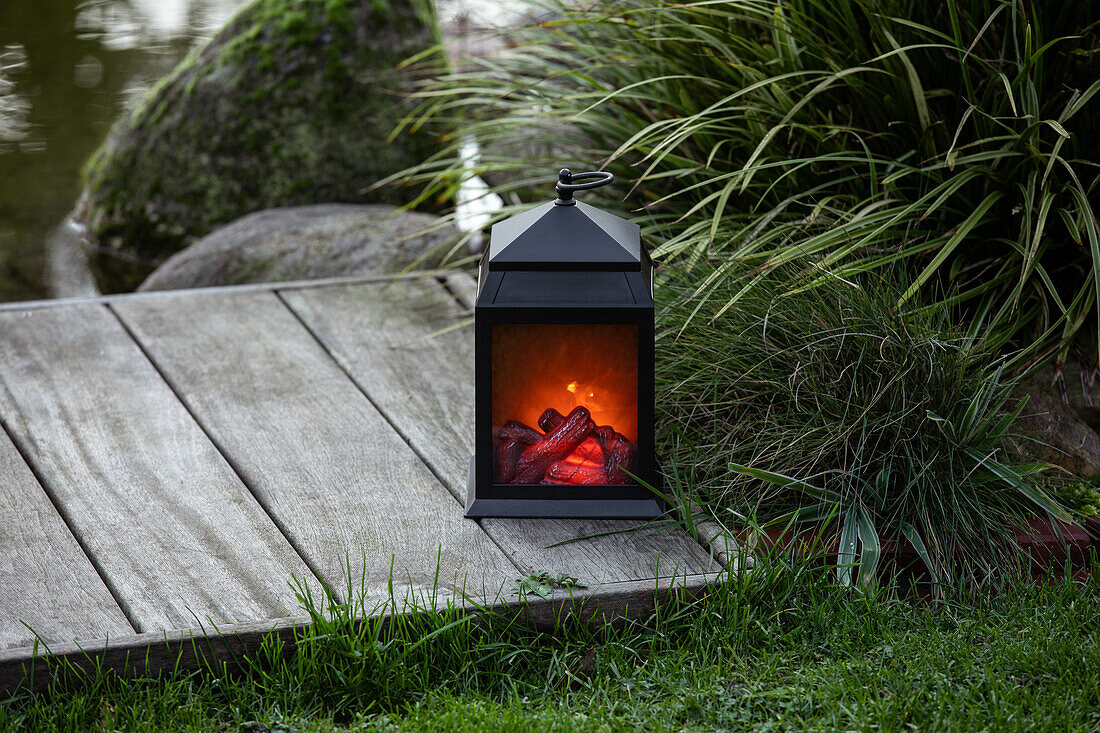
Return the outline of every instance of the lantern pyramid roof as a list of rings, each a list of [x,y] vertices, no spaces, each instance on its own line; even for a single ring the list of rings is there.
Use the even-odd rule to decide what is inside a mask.
[[[490,269],[580,269],[629,270],[640,269],[643,258],[638,225],[599,209],[580,202],[570,206],[549,202],[495,224],[491,232],[488,260]]]

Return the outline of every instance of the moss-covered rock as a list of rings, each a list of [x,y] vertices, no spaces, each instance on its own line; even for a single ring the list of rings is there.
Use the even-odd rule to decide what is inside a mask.
[[[156,264],[214,227],[260,209],[320,202],[404,203],[408,192],[386,186],[361,194],[365,187],[432,154],[438,144],[440,131],[424,129],[387,141],[409,108],[408,93],[420,74],[438,69],[438,55],[403,67],[403,62],[438,42],[438,26],[429,0],[256,0],[152,90],[140,108],[119,122],[85,168],[85,186],[76,215],[87,231],[92,264],[101,288],[108,291],[133,289]]]

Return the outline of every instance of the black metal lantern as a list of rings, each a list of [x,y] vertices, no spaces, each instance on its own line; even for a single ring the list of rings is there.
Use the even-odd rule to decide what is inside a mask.
[[[604,172],[572,173],[566,168],[559,173],[558,199],[496,224],[480,267],[475,313],[475,455],[470,464],[466,516],[651,518],[662,514],[663,503],[634,477],[654,487],[660,487],[654,451],[653,372],[654,310],[651,263],[641,244],[638,225],[572,199],[574,191],[610,184],[614,176]]]

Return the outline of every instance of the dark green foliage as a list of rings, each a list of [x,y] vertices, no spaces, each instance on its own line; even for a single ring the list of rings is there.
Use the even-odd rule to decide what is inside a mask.
[[[1001,448],[1014,415],[1005,378],[1078,344],[1087,360],[1095,356],[1100,278],[1100,236],[1094,211],[1100,191],[1100,104],[1096,52],[1100,2],[1005,0],[815,0],[661,3],[635,1],[555,8],[559,19],[529,28],[520,47],[471,72],[443,78],[423,91],[425,118],[455,117],[482,146],[485,172],[515,204],[532,194],[532,178],[563,163],[585,167],[605,164],[617,174],[662,267],[657,287],[676,294],[662,305],[666,340],[659,351],[659,405],[666,409],[665,442],[716,511],[784,513],[815,521],[837,509],[842,558],[862,558],[864,577],[872,577],[883,541],[912,545],[942,580],[1013,571],[1010,527],[1029,511],[1067,517]],[[431,196],[465,173],[442,154],[411,175]]]
[[[1035,362],[1056,351],[1062,358],[1077,333],[1087,354],[1096,355],[1096,301],[1100,286],[1100,234],[1095,213],[1100,196],[1100,109],[1097,49],[1100,1],[808,0],[659,4],[639,1],[596,4],[591,10],[559,9],[563,20],[531,28],[519,50],[470,73],[445,78],[426,92],[425,114],[462,118],[483,146],[486,170],[516,175],[499,190],[523,189],[554,160],[588,166],[606,163],[625,181],[660,260],[683,263],[744,261],[765,266],[790,261],[823,278],[825,269],[847,278],[859,272],[904,269],[910,285],[901,300],[922,295],[959,306],[993,344],[1032,347],[1020,362]],[[452,161],[440,158],[417,179],[445,187],[458,172]]]
[[[851,283],[837,279],[806,288],[780,268],[741,295],[736,306],[727,308],[740,285],[725,277],[707,285],[706,272],[693,271],[691,278],[667,278],[660,291],[664,306],[659,330],[658,399],[663,441],[681,466],[692,465],[692,480],[707,504],[742,511],[753,505],[768,519],[795,517],[812,523],[834,514],[841,531],[841,553],[848,565],[860,555],[862,580],[874,577],[881,546],[887,539],[914,546],[936,576],[946,580],[960,573],[970,581],[1014,568],[1011,527],[1036,511],[1066,517],[1001,446],[1017,412],[1008,397],[1013,386],[989,351],[930,311],[894,307],[899,290],[866,278]],[[712,297],[702,301],[693,296],[704,287]]]

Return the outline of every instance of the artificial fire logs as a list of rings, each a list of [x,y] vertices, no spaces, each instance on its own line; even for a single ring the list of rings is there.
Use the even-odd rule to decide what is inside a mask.
[[[589,485],[627,484],[632,480],[627,472],[635,469],[636,448],[629,440],[609,426],[596,426],[588,409],[579,405],[566,416],[552,408],[547,409],[537,421],[543,433],[517,420],[508,421],[496,431],[498,440],[494,456],[494,482],[506,484]]]

